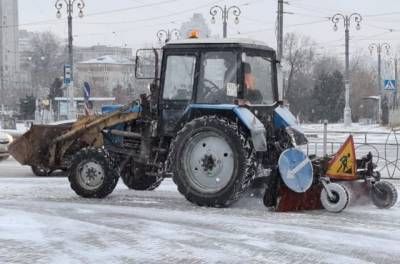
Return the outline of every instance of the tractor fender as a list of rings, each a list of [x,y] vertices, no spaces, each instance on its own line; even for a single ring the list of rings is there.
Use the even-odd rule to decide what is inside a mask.
[[[267,151],[266,135],[266,131],[265,127],[262,123],[249,109],[232,104],[223,104],[219,105],[209,104],[189,104],[185,110],[180,122],[179,121],[178,126],[182,126],[189,121],[194,118],[203,115],[213,115],[217,114],[221,115],[237,117],[242,124],[250,131],[252,143],[257,152]]]

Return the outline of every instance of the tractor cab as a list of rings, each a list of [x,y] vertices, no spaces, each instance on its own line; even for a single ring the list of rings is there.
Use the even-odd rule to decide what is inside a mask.
[[[161,71],[161,85],[159,101],[159,109],[162,113],[163,123],[163,132],[172,134],[189,105],[194,108],[208,105],[209,110],[218,110],[218,106],[238,104],[239,101],[249,106],[254,105],[271,107],[275,105],[278,100],[278,96],[275,51],[261,43],[249,40],[212,40],[188,39],[168,43],[163,49],[163,61]]]
[[[153,91],[154,99],[157,103],[157,110],[161,116],[160,128],[163,134],[172,135],[176,132],[177,126],[185,115],[200,107],[209,111],[220,110],[221,106],[232,105],[244,105],[253,112],[257,109],[261,113],[270,112],[278,106],[278,100],[277,63],[274,50],[261,42],[247,39],[186,39],[168,42],[162,49],[162,59],[157,91]]]
[[[166,101],[185,101],[200,104],[233,104],[236,99],[243,99],[252,104],[272,105],[277,101],[278,97],[276,77],[276,67],[275,52],[270,48],[258,42],[247,40],[211,40],[189,39],[169,43],[163,48],[162,83],[162,99]]]

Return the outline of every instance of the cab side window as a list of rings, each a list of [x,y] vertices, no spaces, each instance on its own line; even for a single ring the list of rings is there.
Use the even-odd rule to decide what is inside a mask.
[[[244,77],[245,97],[253,104],[271,104],[274,102],[273,83],[273,64],[271,59],[266,57],[258,56],[246,55],[246,61],[242,65],[244,72]]]
[[[171,55],[167,57],[167,60],[163,95],[163,99],[168,100],[191,100],[192,96],[194,79],[195,74],[196,58],[195,56],[181,55]]]

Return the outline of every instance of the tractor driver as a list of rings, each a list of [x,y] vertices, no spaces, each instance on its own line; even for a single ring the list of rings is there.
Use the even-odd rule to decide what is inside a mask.
[[[251,66],[249,63],[245,62],[244,64],[243,62],[244,74],[244,82],[246,98],[252,103],[261,103],[263,98],[261,93],[256,87],[256,78],[252,73]]]

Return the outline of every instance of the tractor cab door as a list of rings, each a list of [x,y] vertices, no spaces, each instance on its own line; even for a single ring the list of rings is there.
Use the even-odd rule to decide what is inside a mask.
[[[241,97],[241,92],[239,79],[240,73],[238,52],[231,50],[216,50],[218,51],[209,50],[207,51],[202,51],[198,83],[196,91],[196,103],[201,104],[233,104],[236,98]]]
[[[197,54],[188,52],[182,53],[171,52],[164,55],[164,62],[162,72],[162,89],[160,102],[159,104],[161,112],[160,128],[164,135],[173,135],[177,124],[182,116],[187,106],[193,99],[193,89],[196,77],[197,59]]]

